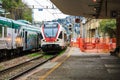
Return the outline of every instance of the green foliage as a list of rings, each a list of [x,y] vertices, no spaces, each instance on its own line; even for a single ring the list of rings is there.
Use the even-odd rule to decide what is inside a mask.
[[[27,20],[31,22],[32,20],[32,13],[30,8],[28,8],[28,6],[21,1],[23,0],[2,0],[2,4],[3,8],[7,11],[5,12],[10,12],[10,15],[6,16],[8,17],[16,20],[19,19],[23,19]]]
[[[59,54],[59,55],[63,54],[66,50],[68,48],[65,49],[60,51]]]
[[[104,33],[105,36],[106,32],[111,38],[116,36],[116,20],[114,19],[103,19],[100,23],[100,25],[99,30]]]
[[[0,66],[0,70],[4,69],[3,68],[3,66]]]
[[[44,59],[48,59],[52,57],[53,55],[52,54],[50,55],[51,54],[46,55],[48,54],[44,55],[43,59],[44,57]]]
[[[32,22],[32,10],[31,9],[26,6],[28,5],[25,5],[25,9],[23,10],[23,14],[22,15],[23,19],[28,21]]]
[[[32,53],[34,54],[29,54],[28,57],[32,58],[33,57],[37,57],[43,55],[39,53]]]

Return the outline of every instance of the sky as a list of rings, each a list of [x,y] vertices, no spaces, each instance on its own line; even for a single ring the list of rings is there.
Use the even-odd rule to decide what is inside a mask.
[[[27,4],[29,4],[27,5],[31,8],[33,8],[33,4],[34,5],[34,9],[32,9],[33,11],[33,20],[36,21],[49,21],[55,19],[62,18],[64,18],[69,15],[62,14],[62,12],[61,11],[57,9],[50,9],[50,8],[54,7],[52,6],[53,5],[50,0],[21,0],[24,2]],[[45,9],[48,8],[49,8],[49,9]],[[55,8],[57,7],[55,7],[54,5]]]

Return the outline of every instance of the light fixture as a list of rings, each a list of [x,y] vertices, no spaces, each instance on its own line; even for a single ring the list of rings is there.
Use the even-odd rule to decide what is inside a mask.
[[[93,2],[96,2],[96,0],[93,0]]]

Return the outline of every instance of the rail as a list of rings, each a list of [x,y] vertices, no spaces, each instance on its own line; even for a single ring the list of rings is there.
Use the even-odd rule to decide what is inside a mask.
[[[36,58],[29,60],[15,66],[2,70],[0,72],[1,76],[0,74],[0,80],[2,79],[3,80],[4,79],[13,80],[28,72],[34,69],[39,66],[40,66],[50,60],[56,57],[58,55],[54,55],[48,59],[43,59],[44,55],[43,55],[41,56],[40,56]]]

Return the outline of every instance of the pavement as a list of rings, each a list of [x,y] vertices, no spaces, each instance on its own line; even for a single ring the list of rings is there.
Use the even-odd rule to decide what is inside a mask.
[[[110,56],[110,54],[106,53],[108,54],[102,53],[87,53],[81,52],[79,48],[74,48],[76,47],[72,48],[68,55],[69,55],[71,56],[67,56],[66,59],[64,57],[63,62],[62,62],[58,65],[57,66],[52,68],[52,70],[48,71],[46,77],[45,75],[44,79],[41,78],[40,80],[120,80],[120,58],[114,56]]]
[[[19,79],[17,80],[120,80],[120,58],[114,56],[110,56],[110,54],[108,53],[91,53],[81,52],[79,48],[73,47],[71,47],[64,55],[60,56],[55,59],[51,61],[50,61],[37,69],[31,72],[33,73],[30,74],[26,76],[28,77]]]

